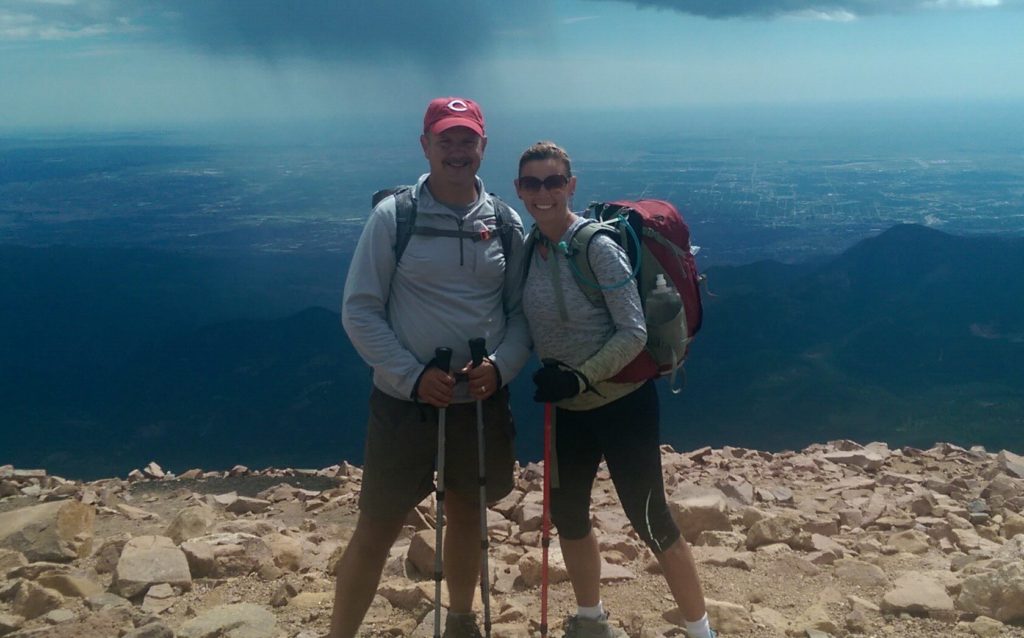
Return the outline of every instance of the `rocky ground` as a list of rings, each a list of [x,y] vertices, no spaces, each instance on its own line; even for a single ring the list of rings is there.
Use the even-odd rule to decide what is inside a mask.
[[[1024,458],[1005,451],[996,454],[944,444],[922,450],[838,441],[794,452],[772,453],[736,448],[662,451],[666,484],[673,511],[697,558],[713,624],[724,638],[777,636],[840,637],[1024,636]],[[166,473],[154,463],[126,478],[82,483],[48,475],[45,471],[0,466],[0,637],[257,638],[314,638],[326,632],[332,600],[331,569],[354,524],[361,471],[346,464],[318,470],[284,470]],[[541,466],[520,467],[515,491],[489,511],[494,637],[539,636]],[[593,492],[593,517],[603,551],[603,598],[613,618],[632,637],[684,636],[680,618],[651,555],[628,527],[607,474],[602,471]],[[431,498],[415,510],[387,565],[384,579],[364,625],[365,635],[432,636],[434,531]],[[555,626],[574,606],[556,540],[552,544],[551,622]]]

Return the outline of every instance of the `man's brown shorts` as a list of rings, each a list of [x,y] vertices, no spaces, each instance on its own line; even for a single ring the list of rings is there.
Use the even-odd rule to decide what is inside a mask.
[[[371,394],[363,478],[359,506],[368,515],[383,518],[403,518],[418,503],[435,490],[434,477],[436,458],[439,410],[431,406],[393,398],[374,388]],[[445,447],[445,488],[474,503],[479,501],[477,429],[476,402],[450,405],[446,410]],[[485,435],[486,481],[487,502],[492,503],[509,494],[513,486],[514,442],[515,429],[509,405],[507,387],[502,389],[483,402]]]

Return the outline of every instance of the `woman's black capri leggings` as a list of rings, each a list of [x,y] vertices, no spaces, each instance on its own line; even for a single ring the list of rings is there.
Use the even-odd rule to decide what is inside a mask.
[[[557,410],[556,440],[559,486],[551,491],[552,520],[562,537],[571,540],[582,539],[590,530],[590,498],[592,486],[602,455],[606,460],[611,477],[628,518],[641,539],[656,553],[661,553],[676,541],[680,534],[666,503],[661,464],[659,433],[659,404],[654,381],[649,381],[632,393],[603,406],[585,411]]]

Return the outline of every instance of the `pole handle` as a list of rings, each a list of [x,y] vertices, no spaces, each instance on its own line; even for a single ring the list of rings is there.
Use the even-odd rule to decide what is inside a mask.
[[[478,367],[482,362],[483,358],[487,355],[486,342],[483,337],[469,339],[469,345],[473,367]]]
[[[435,354],[434,361],[437,367],[447,374],[450,372],[451,365],[452,349],[445,347],[439,347],[435,349]]]

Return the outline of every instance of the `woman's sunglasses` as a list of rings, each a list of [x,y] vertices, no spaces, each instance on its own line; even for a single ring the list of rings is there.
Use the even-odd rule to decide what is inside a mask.
[[[543,187],[550,191],[562,189],[566,187],[569,181],[567,176],[559,174],[554,174],[548,176],[542,180],[536,177],[530,176],[522,176],[518,178],[518,184],[521,189],[532,192],[538,192]]]

